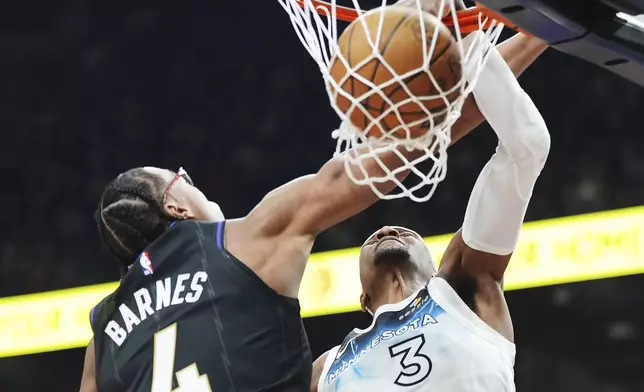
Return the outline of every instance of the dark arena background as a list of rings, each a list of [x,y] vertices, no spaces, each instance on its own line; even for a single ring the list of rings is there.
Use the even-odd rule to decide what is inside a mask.
[[[219,203],[228,217],[244,216],[268,191],[296,177],[316,171],[332,155],[335,144],[330,135],[338,121],[328,102],[319,70],[300,45],[285,14],[276,1],[216,1],[212,0],[158,1],[31,0],[3,4],[0,14],[0,105],[2,202],[0,252],[0,298],[117,281],[117,263],[101,248],[92,215],[103,187],[117,174],[132,167],[150,165],[175,169],[183,165],[206,195]],[[623,237],[624,222],[611,220],[598,235],[591,226],[575,225],[577,240],[559,244],[570,257],[552,258],[545,271],[569,268],[572,258],[582,272],[586,262],[610,246],[617,250],[602,253],[605,273],[536,284],[507,294],[517,336],[516,385],[519,392],[644,392],[644,320],[642,267],[611,271],[627,257],[644,262],[644,219],[637,209],[622,214],[640,214]],[[519,80],[544,115],[552,136],[551,156],[535,190],[526,221],[533,221],[644,205],[644,88],[601,68],[550,48]],[[368,234],[385,224],[407,225],[426,237],[458,230],[472,185],[494,149],[497,140],[489,127],[484,124],[450,151],[449,174],[429,203],[418,204],[407,201],[385,202],[319,236],[315,252],[359,246]],[[65,350],[35,349],[24,353],[0,351],[0,390],[9,392],[78,391],[84,354],[78,343]],[[339,343],[352,327],[368,325],[370,317],[356,311],[304,319],[314,356]],[[32,317],[14,336],[10,332],[30,309],[13,298],[0,303],[0,348],[24,342],[30,344],[49,327]],[[546,244],[548,226],[539,226],[544,239],[535,243]]]

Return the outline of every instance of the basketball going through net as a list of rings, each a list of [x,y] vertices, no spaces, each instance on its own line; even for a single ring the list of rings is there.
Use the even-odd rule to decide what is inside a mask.
[[[349,7],[338,4],[339,0],[278,0],[288,14],[302,44],[318,65],[324,79],[330,103],[342,121],[340,127],[332,134],[337,140],[336,154],[344,154],[348,174],[357,184],[370,186],[381,199],[409,198],[419,202],[428,200],[446,174],[447,148],[451,142],[450,135],[451,127],[460,116],[465,99],[472,90],[487,58],[488,50],[498,39],[504,25],[489,17],[478,8],[458,9],[453,0],[403,0],[391,6],[384,0],[377,8],[363,10],[358,0],[344,0]],[[380,164],[385,171],[384,176],[357,178],[351,168],[357,166],[364,175],[363,162],[373,159],[385,148],[396,152],[401,148],[420,150],[424,153],[412,162],[399,155],[406,165],[393,171]],[[387,195],[381,193],[376,185],[393,180],[400,190]],[[396,174],[409,169],[415,177],[404,184],[396,179]],[[430,167],[422,172],[416,165],[426,161]]]

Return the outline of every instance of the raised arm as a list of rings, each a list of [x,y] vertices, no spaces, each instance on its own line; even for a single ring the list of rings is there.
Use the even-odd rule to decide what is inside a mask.
[[[272,191],[244,219],[228,222],[227,233],[235,233],[234,237],[227,234],[227,248],[236,256],[243,261],[272,288],[284,295],[296,297],[307,260],[315,238],[318,233],[362,211],[379,199],[369,186],[358,186],[347,175],[343,158],[335,157],[329,161],[315,174],[303,176]],[[381,163],[391,170],[402,166],[402,160],[394,151],[384,151],[379,156]],[[375,159],[364,160],[362,165],[369,176],[383,176],[384,170]],[[396,185],[392,182],[385,182],[377,186],[382,193],[389,193]],[[400,151],[401,154],[411,159],[420,152]],[[358,168],[354,166],[354,173],[359,179],[362,175]],[[402,171],[397,178],[403,179],[408,173]],[[231,242],[234,238],[239,239],[239,243]]]
[[[478,106],[498,136],[499,142],[496,152],[484,168],[476,182],[469,201],[461,231],[454,236],[441,262],[439,275],[447,279],[461,294],[474,288],[474,307],[481,318],[508,338],[512,338],[511,324],[503,301],[502,286],[503,276],[518,240],[520,231],[535,183],[546,161],[550,145],[549,133],[542,117],[530,98],[523,90],[499,54],[493,51],[475,89],[474,93]]]
[[[326,163],[317,174],[301,177],[271,192],[253,212],[263,217],[262,209],[274,211],[278,204],[286,207],[291,213],[277,216],[284,218],[270,226],[278,232],[288,228],[294,235],[314,235],[360,212],[378,200],[370,188],[357,186],[346,176],[343,159],[335,158]],[[517,77],[525,71],[548,46],[542,41],[529,35],[519,33],[497,46],[498,52],[513,73]],[[452,128],[452,145],[483,122],[485,118],[478,107],[474,95],[470,95],[465,102],[461,117]],[[396,153],[386,152],[379,156],[390,170],[401,165],[402,161]],[[370,176],[381,175],[384,171],[373,159],[365,167]],[[394,183],[382,183],[379,190],[384,193],[389,193],[394,187]],[[400,151],[409,158],[413,158],[413,153]],[[357,176],[361,175],[356,169],[353,173]],[[398,177],[403,178],[406,172]]]
[[[511,70],[515,77],[519,77],[547,48],[547,44],[538,38],[522,33],[517,34],[496,46],[496,48]],[[485,119],[478,106],[472,94],[466,100],[462,109],[462,115],[458,122],[452,127],[452,143],[456,142],[466,135],[473,129],[482,123]]]
[[[246,263],[271,287],[285,295],[296,296],[310,249],[317,234],[365,209],[379,199],[369,187],[356,185],[346,174],[343,159],[335,158],[325,164],[317,173],[299,178],[269,193],[242,222],[229,224],[229,230],[241,232],[239,244],[231,243],[227,245],[232,252]],[[528,36],[519,35],[500,48],[501,55],[510,64],[516,74],[520,73],[545,49],[545,45]],[[458,140],[482,122],[483,116],[478,109],[473,97],[468,97],[462,118],[453,126],[452,137]],[[402,161],[396,153],[390,151],[381,153],[380,159],[390,170],[400,166]],[[363,165],[370,176],[382,175],[384,169],[373,160]],[[395,183],[380,183],[380,191],[387,193],[394,189]],[[399,151],[409,158],[413,158],[413,152]],[[398,178],[403,178],[407,173],[401,173]]]
[[[524,33],[519,33],[496,46],[497,49],[512,71],[515,77],[519,77],[543,52],[547,49],[548,45],[540,39]],[[478,108],[473,96],[470,95],[465,102],[461,111],[462,115],[458,122],[453,126],[451,135],[452,139],[452,144],[458,141],[473,129],[482,123],[485,119]],[[436,15],[441,5],[446,7],[445,12],[449,12],[449,7],[444,3],[439,0],[421,0],[421,5],[426,12]],[[416,7],[416,0],[400,0],[396,4],[411,7]],[[455,0],[455,6],[458,11],[467,8],[462,0]],[[494,14],[490,9],[488,12]]]

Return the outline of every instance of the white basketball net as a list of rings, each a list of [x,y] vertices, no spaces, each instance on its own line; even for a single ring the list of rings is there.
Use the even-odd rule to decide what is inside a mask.
[[[432,196],[437,186],[446,177],[447,149],[451,142],[451,127],[460,117],[463,104],[473,88],[490,52],[488,48],[496,43],[504,26],[492,20],[487,32],[482,29],[489,22],[485,15],[479,14],[478,21],[479,30],[464,37],[461,33],[454,0],[402,0],[399,5],[415,8],[421,21],[425,10],[434,12],[439,21],[449,13],[454,24],[452,29],[462,63],[462,76],[460,81],[448,91],[442,91],[430,69],[430,62],[437,46],[439,22],[436,26],[431,42],[423,42],[423,65],[399,76],[378,51],[383,23],[379,23],[374,40],[371,34],[365,33],[372,49],[372,55],[352,67],[343,56],[338,45],[340,32],[337,15],[344,10],[333,0],[328,1],[328,7],[315,0],[278,0],[288,14],[300,41],[319,67],[325,82],[330,103],[342,120],[340,127],[332,134],[337,140],[336,155],[341,154],[345,157],[345,166],[350,177],[356,184],[370,186],[381,199],[394,199],[406,197],[418,202],[426,201]],[[403,81],[420,72],[426,73],[439,94],[431,96],[414,96]],[[359,69],[376,58],[394,77],[378,85],[358,74]],[[415,102],[427,114],[420,120],[404,123],[399,110],[402,106]],[[341,88],[350,77],[367,85],[371,91],[360,97],[353,97]],[[361,102],[370,94],[378,94],[387,104],[387,109],[380,114],[364,107]],[[386,0],[376,9],[363,12],[358,0],[350,0],[358,15],[357,22],[367,31],[364,15],[382,11],[388,6]],[[350,117],[353,110],[360,110],[370,123],[370,135],[350,122]],[[394,103],[381,90],[393,85],[401,86],[409,97]],[[394,151],[403,163],[394,169],[387,167],[379,155],[386,151]],[[344,64],[347,73],[338,82],[330,75],[330,67],[335,57]],[[441,109],[439,118],[421,103],[442,98],[446,109]],[[391,129],[384,129],[381,123],[383,118],[394,114],[400,123]],[[389,194],[384,194],[377,186],[392,181],[400,188]],[[336,104],[339,94],[349,100],[352,108],[345,113]],[[417,132],[412,138],[410,128],[428,125],[430,129],[420,137]],[[383,171],[379,174],[367,173],[366,164],[373,166],[374,159]],[[411,172],[404,185],[396,176],[406,171]],[[421,171],[416,165],[426,161],[432,167]],[[417,150],[413,160],[405,156],[404,151]],[[421,36],[428,36],[424,22],[420,24]],[[378,137],[374,137],[373,128],[378,126]]]

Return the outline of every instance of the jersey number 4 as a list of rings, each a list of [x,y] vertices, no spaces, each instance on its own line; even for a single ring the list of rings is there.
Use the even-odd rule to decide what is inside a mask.
[[[178,388],[173,390],[172,386],[174,374],[175,357],[177,334],[177,324],[175,323],[154,334],[154,347],[151,392],[212,392],[209,380],[207,375],[200,375],[196,363],[191,364],[176,373]]]
[[[421,334],[389,347],[389,353],[392,358],[397,358],[403,370],[399,374],[394,382],[397,385],[405,387],[413,386],[422,382],[430,375],[432,368],[432,363],[429,357],[420,352],[425,343],[424,335]]]

